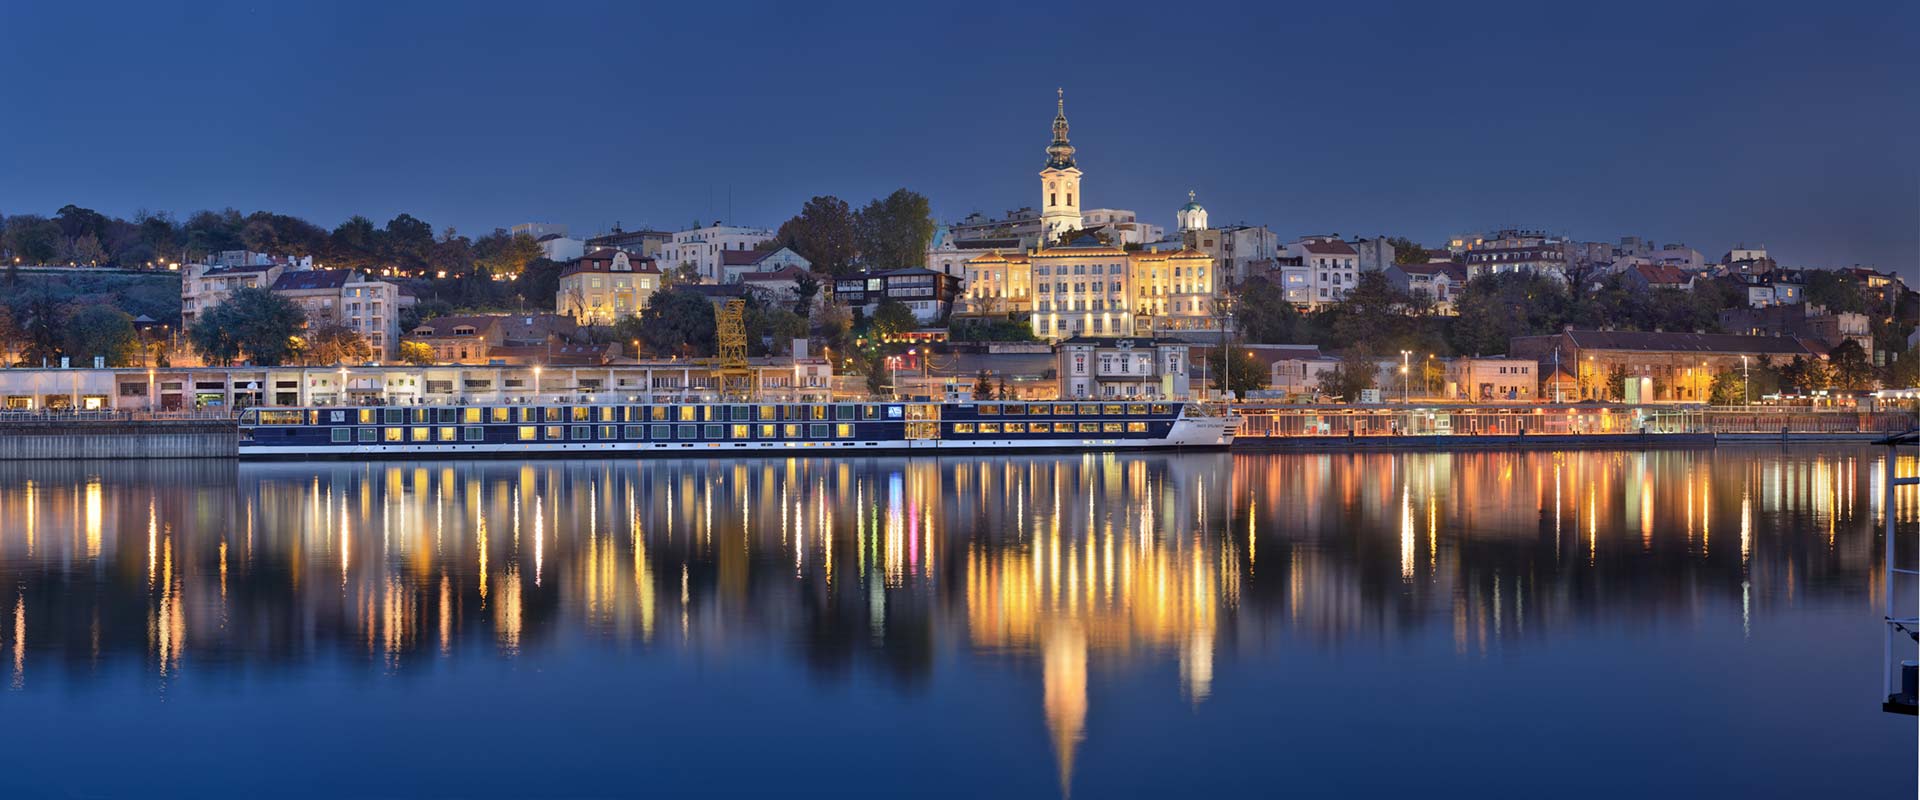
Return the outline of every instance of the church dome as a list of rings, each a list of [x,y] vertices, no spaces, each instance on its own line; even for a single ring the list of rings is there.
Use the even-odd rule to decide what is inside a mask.
[[[1194,191],[1189,191],[1189,202],[1181,207],[1176,214],[1178,229],[1182,231],[1199,230],[1207,227],[1207,213],[1204,207],[1197,203]]]

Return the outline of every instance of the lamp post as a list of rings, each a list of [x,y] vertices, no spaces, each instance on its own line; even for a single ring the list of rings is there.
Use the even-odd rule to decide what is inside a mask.
[[[1402,350],[1403,362],[1401,371],[1403,386],[1403,405],[1410,403],[1410,350]]]
[[[1426,363],[1423,369],[1423,391],[1428,399],[1432,399],[1431,372],[1431,364],[1434,354],[1429,353],[1426,359]]]
[[[1742,355],[1743,383],[1743,406],[1750,406],[1750,375],[1748,367],[1748,355]]]

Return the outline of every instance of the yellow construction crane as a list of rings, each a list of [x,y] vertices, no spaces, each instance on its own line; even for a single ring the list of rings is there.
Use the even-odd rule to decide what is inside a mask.
[[[751,399],[755,396],[754,376],[747,359],[747,340],[744,318],[746,305],[743,299],[729,299],[716,315],[717,356],[715,360],[715,371],[719,378],[721,394],[727,398]]]

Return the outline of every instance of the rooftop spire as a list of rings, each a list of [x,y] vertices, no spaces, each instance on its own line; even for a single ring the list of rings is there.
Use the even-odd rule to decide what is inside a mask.
[[[1068,137],[1069,125],[1064,113],[1064,88],[1058,88],[1057,113],[1052,125],[1053,141],[1047,148],[1048,158],[1047,167],[1058,169],[1075,168],[1074,157],[1075,149],[1070,143]]]

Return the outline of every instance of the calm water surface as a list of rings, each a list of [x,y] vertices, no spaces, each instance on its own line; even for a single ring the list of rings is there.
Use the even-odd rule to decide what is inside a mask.
[[[277,465],[108,463],[0,465],[0,793],[9,796],[445,796],[762,794],[977,797],[1275,795],[1914,797],[1915,721],[1880,712],[1879,452],[1872,448],[1754,448],[1646,453],[1143,455],[990,458]]]

